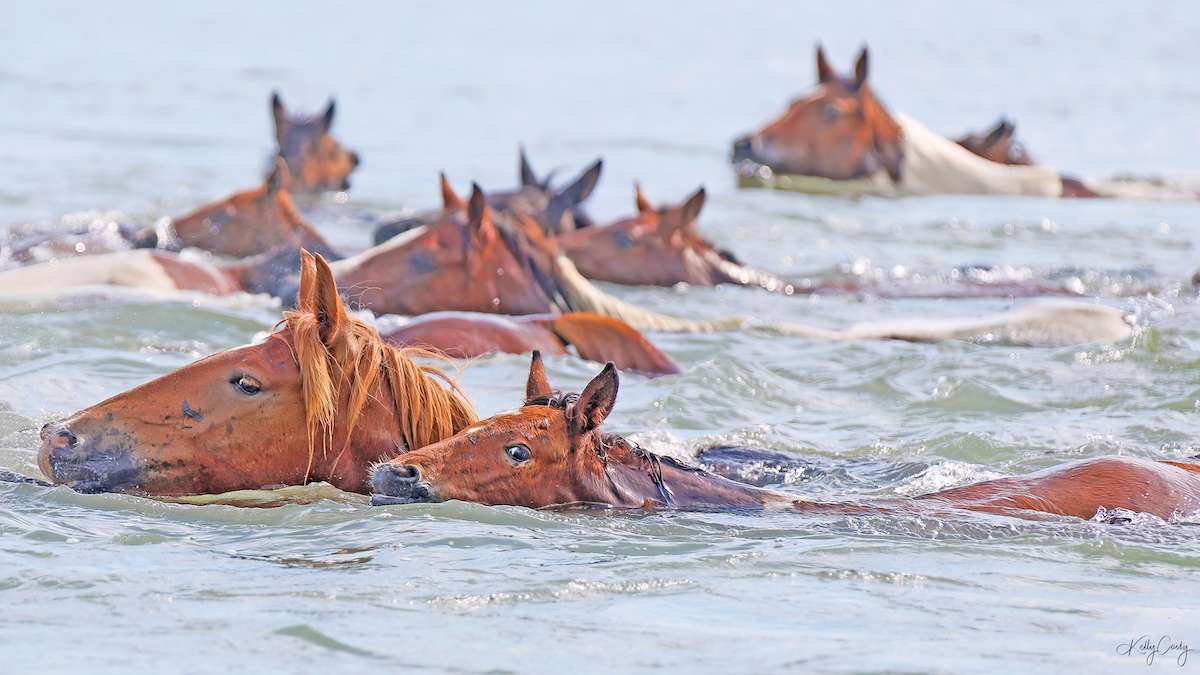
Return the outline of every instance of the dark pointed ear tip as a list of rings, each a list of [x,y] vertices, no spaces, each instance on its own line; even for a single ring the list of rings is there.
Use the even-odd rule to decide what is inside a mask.
[[[482,195],[484,190],[480,187],[478,183],[473,181],[472,184],[472,200],[477,194]]]
[[[282,107],[282,103],[280,94],[278,90],[273,90],[271,96],[271,101],[274,106]]]

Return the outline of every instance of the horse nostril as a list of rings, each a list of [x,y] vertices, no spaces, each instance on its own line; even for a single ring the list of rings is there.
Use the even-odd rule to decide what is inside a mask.
[[[59,430],[52,435],[49,440],[51,447],[58,449],[71,448],[75,446],[77,442],[76,436],[68,431],[64,430]]]
[[[409,464],[410,465],[399,466],[391,465],[393,474],[398,478],[408,482],[416,482],[420,480],[420,471],[417,466]]]
[[[41,428],[40,433],[40,437],[43,442],[48,441],[53,425],[48,423]],[[1200,272],[1197,273],[1200,275]]]
[[[353,167],[357,167],[360,162],[359,154],[352,152],[350,154],[350,159]]]

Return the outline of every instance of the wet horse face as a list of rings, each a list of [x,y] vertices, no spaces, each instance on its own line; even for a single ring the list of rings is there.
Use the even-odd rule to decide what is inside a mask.
[[[455,499],[494,505],[506,504],[535,508],[578,505],[624,508],[705,508],[716,507],[760,509],[772,498],[767,493],[635,448],[618,436],[600,434],[599,427],[614,407],[619,379],[611,361],[578,395],[556,396],[549,387],[539,352],[534,351],[524,406],[516,411],[498,415],[466,429],[450,439],[409,452],[377,466],[372,473],[373,504],[414,503]]]
[[[617,392],[617,374],[611,363],[602,372],[567,409],[546,404],[551,396],[539,353],[535,352],[527,389],[526,405],[514,412],[497,415],[445,441],[401,455],[375,468],[372,475],[373,504],[447,501],[452,499],[495,505],[515,505],[533,508],[581,503],[595,503],[633,507],[642,503],[615,492],[606,474],[604,462],[594,446],[601,441],[595,430],[611,411]]]
[[[82,492],[121,492],[163,495],[213,493],[324,480],[346,491],[364,491],[368,484],[367,466],[404,448],[443,439],[475,419],[469,405],[432,381],[435,370],[414,366],[403,354],[383,345],[375,330],[345,312],[337,292],[337,284],[323,259],[305,255],[298,310],[288,314],[286,328],[260,343],[213,355],[43,428],[38,464],[48,478]]]
[[[498,214],[486,206],[484,194],[476,186],[470,199],[464,224],[460,212],[452,212],[440,221],[410,230],[358,255],[335,263],[334,268],[349,296],[373,312],[413,315],[442,310],[472,311],[508,314],[531,314],[553,312],[558,309],[553,290],[554,243],[543,236],[537,224],[516,214]]]
[[[899,126],[876,99],[867,81],[867,51],[863,50],[858,60],[854,79],[841,78],[828,66],[822,48],[817,48],[818,84],[812,91],[792,103],[783,115],[760,131],[737,140],[734,145],[733,162],[749,161],[768,166],[776,173],[816,176],[837,180],[867,178],[884,169],[894,182],[899,180],[902,151]]]
[[[174,222],[173,229],[181,244],[237,257],[245,257],[260,254],[279,247],[298,249],[302,247],[318,250],[328,250],[328,245],[317,231],[304,220],[284,185],[287,180],[288,168],[282,159],[277,159],[274,169],[260,188],[235,194],[223,201],[202,207]]]
[[[292,117],[287,114],[277,93],[272,96],[272,111],[279,150],[278,155],[286,161],[290,174],[288,189],[296,193],[317,193],[325,191],[349,189],[348,175],[360,164],[358,154],[343,149],[329,132],[334,117],[335,105],[331,99],[325,112],[315,117]]]
[[[560,235],[557,243],[586,278],[623,284],[671,286],[681,282],[699,286],[711,286],[730,280],[720,269],[720,256],[696,230],[694,224],[705,202],[705,192],[702,187],[684,203],[659,209],[653,208],[642,194],[639,186],[636,191],[638,215],[603,227],[591,227]]]
[[[291,452],[289,447],[307,445],[304,408],[298,369],[288,337],[275,333],[263,343],[222,352],[112,398],[43,429],[39,465],[47,477],[81,492],[126,492],[171,495],[217,492],[260,487],[268,483],[301,484],[305,474],[308,454]],[[260,470],[264,462],[276,467],[269,477]]]

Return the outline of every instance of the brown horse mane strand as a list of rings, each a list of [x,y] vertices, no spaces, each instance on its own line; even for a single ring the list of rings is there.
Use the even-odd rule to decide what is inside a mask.
[[[380,379],[393,398],[395,415],[401,438],[409,451],[450,437],[478,420],[476,412],[454,380],[438,368],[414,363],[413,358],[447,359],[438,353],[415,347],[398,348],[385,344],[375,328],[355,316],[345,313],[336,336],[321,337],[322,323],[315,313],[307,311],[288,311],[283,320],[293,333],[300,370],[310,442],[310,471],[317,437],[323,438],[323,452],[332,446],[334,422],[342,387],[349,387],[349,404],[343,415],[347,437],[341,453],[349,446],[353,431],[374,387]]]

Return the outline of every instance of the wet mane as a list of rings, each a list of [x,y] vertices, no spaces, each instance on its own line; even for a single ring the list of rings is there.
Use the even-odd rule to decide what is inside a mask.
[[[559,282],[561,274],[557,268],[557,244],[544,234],[537,222],[525,215],[511,211],[505,211],[506,217],[497,217],[492,220],[505,245],[527,274],[536,281],[545,294],[562,312],[572,311]]]
[[[339,399],[344,387],[348,387],[349,401],[347,409],[340,412],[347,438],[341,452],[349,447],[352,433],[380,377],[394,403],[393,413],[406,449],[414,450],[449,437],[479,420],[477,415],[453,379],[435,367],[416,364],[411,358],[445,358],[422,348],[398,348],[385,344],[374,327],[349,313],[343,316],[338,335],[322,339],[321,332],[325,327],[315,312],[300,310],[285,313],[285,323],[292,332],[300,369],[310,446],[309,470],[311,469],[317,438],[321,438],[323,453],[331,449]],[[333,351],[326,347],[326,341],[337,346]]]

